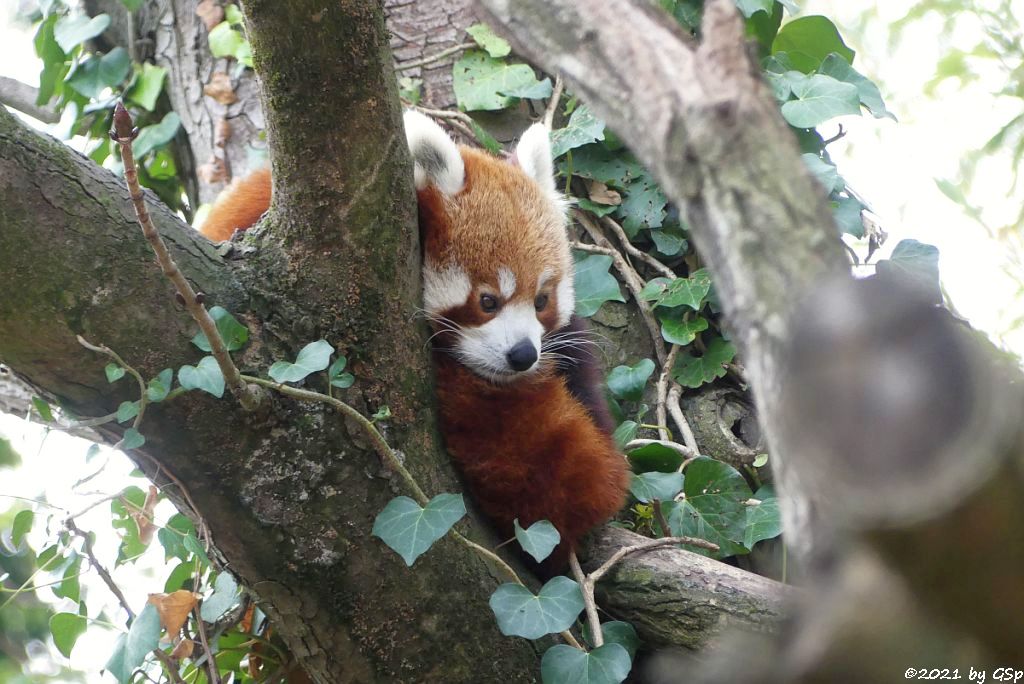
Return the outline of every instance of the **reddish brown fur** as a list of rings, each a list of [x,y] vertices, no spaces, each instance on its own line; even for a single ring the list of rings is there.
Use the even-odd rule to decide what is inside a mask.
[[[235,179],[218,197],[199,231],[212,241],[221,241],[229,239],[236,230],[244,230],[254,225],[270,206],[272,182],[270,168],[263,167],[239,179]]]
[[[450,333],[435,336],[435,360],[442,435],[447,449],[460,468],[475,500],[505,538],[512,535],[514,518],[524,527],[544,518],[554,524],[564,540],[546,565],[548,569],[563,569],[568,553],[588,530],[612,517],[622,507],[628,487],[627,465],[607,431],[598,426],[591,412],[568,389],[565,375],[549,368],[507,383],[496,384],[478,376],[442,350],[454,343]],[[439,266],[454,263],[468,274],[474,288],[465,303],[442,313],[460,326],[479,326],[491,318],[478,307],[480,292],[497,293],[496,271],[504,265],[517,276],[517,289],[511,300],[534,297],[538,277],[546,268],[555,274],[544,289],[552,300],[538,318],[549,333],[559,327],[554,286],[561,277],[572,277],[564,225],[558,209],[520,169],[482,153],[462,148],[467,180],[462,191],[449,199],[430,186],[419,193],[421,226],[427,258]]]

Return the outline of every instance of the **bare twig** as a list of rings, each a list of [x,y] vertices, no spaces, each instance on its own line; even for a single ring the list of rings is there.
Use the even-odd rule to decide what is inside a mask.
[[[668,546],[673,546],[679,544],[694,546],[712,551],[719,551],[719,546],[708,541],[691,537],[682,536],[680,537],[665,537],[657,539],[651,539],[646,542],[619,549],[599,567],[588,575],[588,580],[595,584],[617,563],[625,557],[636,553],[649,551]]]
[[[671,438],[670,432],[667,425],[666,403],[667,401],[670,373],[680,348],[678,344],[672,344],[664,363],[656,387],[656,418],[659,429],[659,433],[662,439],[667,440]]]
[[[667,404],[669,412],[673,419],[676,425],[684,443],[693,453],[695,458],[700,452],[694,434],[681,408],[680,403],[682,388],[678,383],[672,381],[669,391]]]
[[[549,131],[552,129],[554,117],[557,112],[558,107],[564,87],[564,83],[561,75],[557,75],[549,101],[542,120],[545,126]]]
[[[51,107],[44,105],[37,105],[38,89],[12,78],[0,76],[0,104],[5,105],[45,123],[51,124],[56,123],[60,120],[60,115]]]
[[[589,577],[584,575],[575,552],[571,551],[569,555],[569,562],[571,570],[579,585],[584,599],[585,611],[590,629],[592,642],[595,648],[600,648],[604,643],[594,595],[594,581]]]
[[[441,60],[449,56],[467,49],[476,48],[476,44],[472,42],[467,42],[447,48],[431,55],[399,65],[395,67],[395,72],[401,72],[428,65]]]
[[[602,225],[608,228],[616,235],[625,251],[632,256],[642,260],[661,274],[666,277],[673,279],[677,277],[676,273],[655,257],[639,249],[632,244],[621,225],[609,217],[605,216],[599,219]]]
[[[140,226],[153,250],[165,276],[172,282],[184,301],[185,307],[199,325],[207,338],[213,355],[224,376],[227,385],[243,407],[250,412],[260,405],[263,394],[258,388],[249,386],[241,379],[241,375],[231,359],[213,320],[188,281],[178,268],[150,217],[139,182],[131,143],[137,134],[132,117],[119,101],[115,108],[114,125],[111,135],[120,148],[125,178]]]
[[[210,650],[207,638],[204,624],[198,603],[193,611],[195,620],[197,625],[197,629],[206,658],[208,667],[210,684],[220,684],[221,681],[214,657]]]
[[[662,535],[668,535],[671,531],[667,518],[665,516],[661,500],[655,499],[652,502],[652,508],[654,517],[662,531]]]

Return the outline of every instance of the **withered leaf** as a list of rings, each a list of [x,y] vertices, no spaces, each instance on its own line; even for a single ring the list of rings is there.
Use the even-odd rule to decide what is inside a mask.
[[[597,204],[612,205],[620,205],[622,201],[620,193],[614,190],[610,189],[603,183],[596,181],[591,181],[588,187],[588,195],[590,200]]]
[[[208,31],[212,30],[216,26],[224,20],[225,13],[223,7],[213,0],[202,0],[197,7],[195,11],[196,15],[199,16]]]
[[[209,81],[204,87],[204,94],[212,98],[222,105],[229,105],[238,101],[238,98],[233,88],[228,74],[224,72],[218,71],[212,74]]]
[[[188,590],[183,589],[170,593],[157,593],[149,594],[148,602],[156,607],[161,624],[171,639],[179,633],[189,614],[196,607],[198,595]]]
[[[194,649],[194,642],[190,639],[181,639],[175,646],[170,655],[171,659],[179,660],[190,657]]]

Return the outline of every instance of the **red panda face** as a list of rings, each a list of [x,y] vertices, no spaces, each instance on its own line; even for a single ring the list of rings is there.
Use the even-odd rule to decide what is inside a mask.
[[[516,150],[517,166],[470,148],[458,148],[434,122],[415,112],[405,113],[406,132],[414,162],[424,249],[423,281],[425,310],[438,332],[438,345],[479,375],[496,382],[509,382],[551,365],[553,355],[545,352],[545,337],[568,323],[574,307],[573,267],[565,225],[564,205],[555,187],[547,131],[540,123],[525,132]]]

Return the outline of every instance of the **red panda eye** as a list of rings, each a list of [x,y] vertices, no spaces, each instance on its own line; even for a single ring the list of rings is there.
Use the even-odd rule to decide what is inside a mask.
[[[498,306],[498,301],[493,295],[485,294],[480,297],[480,305],[482,310],[487,313],[491,313],[497,310]]]
[[[542,294],[537,295],[535,299],[535,308],[537,312],[543,311],[546,307],[548,303],[549,298],[547,294]]]

